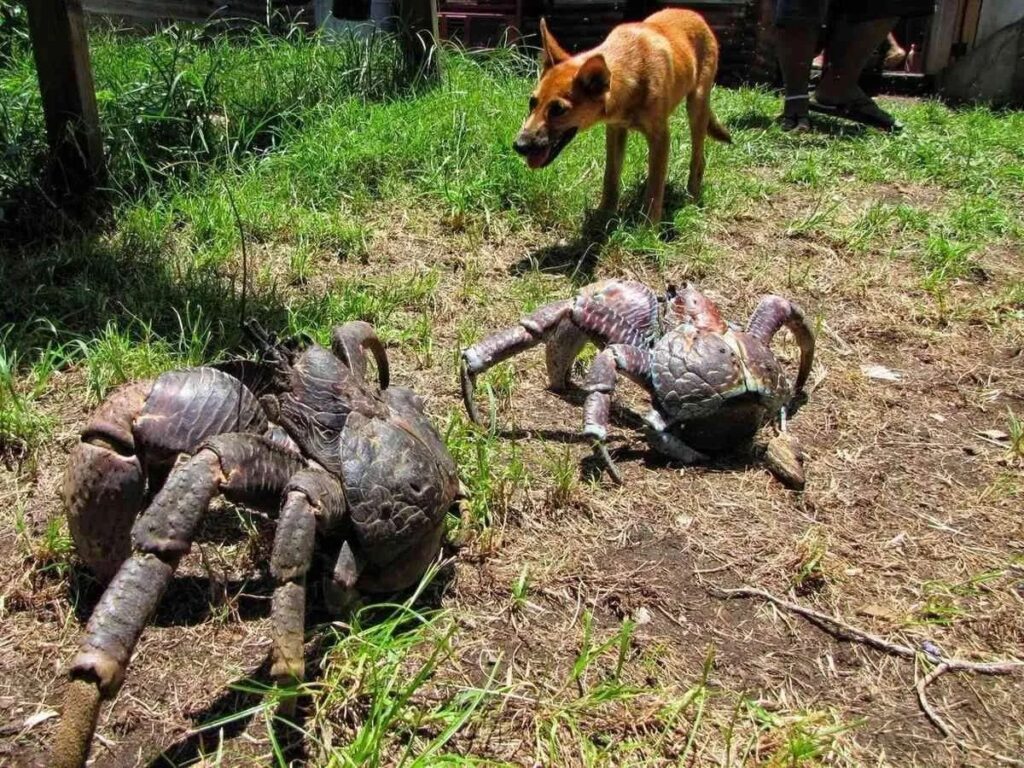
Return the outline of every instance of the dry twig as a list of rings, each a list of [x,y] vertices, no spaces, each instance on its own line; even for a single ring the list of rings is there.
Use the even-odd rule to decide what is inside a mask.
[[[960,749],[979,751],[1000,762],[1011,765],[1024,766],[1024,761],[994,752],[980,745],[971,744],[956,735],[945,721],[932,707],[926,695],[926,688],[947,672],[960,671],[986,675],[1007,675],[1024,666],[1024,661],[976,662],[958,658],[946,658],[925,650],[918,651],[908,645],[894,642],[856,627],[839,618],[779,597],[765,590],[752,587],[743,587],[728,589],[710,586],[708,590],[711,595],[722,599],[745,598],[760,598],[788,611],[802,616],[837,638],[862,643],[892,655],[912,659],[922,656],[936,665],[928,674],[918,680],[916,686],[919,704],[931,723],[947,738],[951,739]]]

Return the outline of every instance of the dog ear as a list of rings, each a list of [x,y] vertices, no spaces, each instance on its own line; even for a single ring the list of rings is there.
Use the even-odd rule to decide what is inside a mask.
[[[575,76],[574,83],[583,93],[590,97],[599,97],[604,95],[610,87],[610,73],[603,54],[597,54],[587,59],[581,66]]]
[[[545,19],[541,17],[540,24],[540,30],[542,46],[541,60],[543,72],[572,57],[565,51],[555,39],[549,30]]]

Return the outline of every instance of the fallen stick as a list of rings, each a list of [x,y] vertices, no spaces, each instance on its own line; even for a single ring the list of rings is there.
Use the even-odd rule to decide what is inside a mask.
[[[929,720],[945,737],[951,739],[962,751],[977,750],[1002,763],[1024,767],[1024,761],[994,752],[982,746],[970,744],[956,735],[945,721],[934,709],[927,698],[926,688],[947,672],[963,671],[986,675],[1002,675],[1009,674],[1024,666],[1024,661],[976,662],[958,658],[948,658],[927,650],[916,650],[908,645],[894,642],[856,627],[839,618],[779,597],[763,589],[748,587],[726,589],[708,585],[708,593],[722,599],[747,598],[760,598],[788,611],[802,616],[832,635],[842,639],[863,643],[889,654],[913,660],[922,655],[937,666],[917,681],[916,687],[919,703],[923,712]]]

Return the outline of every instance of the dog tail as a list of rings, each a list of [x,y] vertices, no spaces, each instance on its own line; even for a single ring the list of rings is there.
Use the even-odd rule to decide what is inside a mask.
[[[711,137],[723,143],[732,144],[731,135],[718,119],[713,110],[709,110],[709,117],[708,132]]]

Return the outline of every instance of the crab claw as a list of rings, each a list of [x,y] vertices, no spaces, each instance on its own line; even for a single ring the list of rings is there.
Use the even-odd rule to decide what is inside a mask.
[[[365,380],[366,366],[366,350],[372,354],[377,368],[379,389],[386,390],[390,384],[390,375],[389,364],[385,348],[372,325],[363,321],[352,321],[334,328],[332,332],[332,350],[357,376],[361,380]]]
[[[768,295],[763,297],[749,320],[747,332],[761,341],[767,346],[780,328],[786,326],[793,335],[800,350],[799,370],[792,389],[797,396],[802,393],[811,371],[813,363],[815,348],[814,332],[803,311],[799,305],[780,296]]]
[[[480,415],[474,398],[475,392],[475,375],[470,372],[468,363],[463,357],[460,361],[460,373],[461,387],[464,403],[471,420],[475,423],[481,426],[485,425]]]
[[[62,489],[70,531],[78,554],[97,578],[108,582],[131,551],[130,531],[143,504],[146,487],[145,473],[136,449],[133,424],[142,411],[153,384],[152,380],[125,385],[107,399],[93,415],[83,431],[81,440],[73,449],[67,466]]]
[[[785,485],[794,490],[802,491],[805,486],[805,477],[803,467],[803,460],[804,454],[797,438],[789,432],[782,432],[776,436],[768,443],[764,456],[765,462],[772,473]]]

